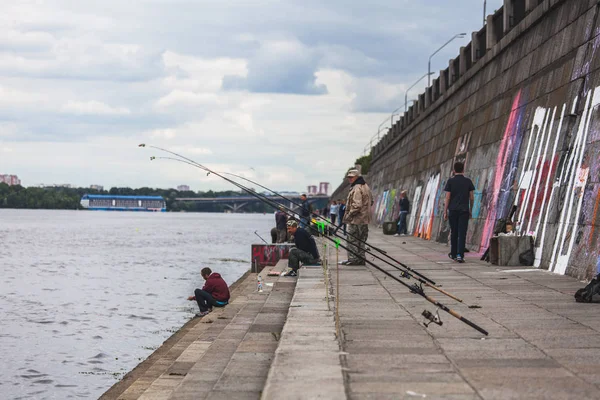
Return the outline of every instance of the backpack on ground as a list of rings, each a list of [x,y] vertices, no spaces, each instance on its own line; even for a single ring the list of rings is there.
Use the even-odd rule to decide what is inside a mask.
[[[594,300],[594,296],[600,296],[600,273],[594,278],[592,279],[588,285],[584,288],[577,290],[574,296],[577,303],[590,303]]]

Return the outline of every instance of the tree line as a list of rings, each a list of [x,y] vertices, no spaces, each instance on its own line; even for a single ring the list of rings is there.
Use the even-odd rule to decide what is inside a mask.
[[[107,190],[94,190],[89,188],[41,187],[25,187],[18,185],[10,186],[0,181],[0,208],[29,209],[50,209],[71,210],[82,209],[80,202],[81,198],[84,194],[121,195],[161,196],[165,199],[168,211],[205,212],[224,212],[227,208],[222,204],[187,202],[176,201],[176,198],[191,197],[211,198],[218,197],[232,197],[246,195],[239,192],[230,190],[226,191],[214,191],[210,190],[206,192],[180,191],[173,189],[159,189],[144,187],[135,189],[126,187],[114,187]],[[273,208],[261,202],[253,202],[243,207],[243,212],[252,212],[257,213],[272,212]]]

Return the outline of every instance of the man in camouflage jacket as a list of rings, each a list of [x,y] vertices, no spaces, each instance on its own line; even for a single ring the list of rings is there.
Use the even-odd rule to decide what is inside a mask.
[[[368,227],[371,220],[371,207],[373,203],[373,197],[370,189],[361,175],[356,169],[351,169],[347,174],[351,187],[350,191],[347,198],[346,209],[343,222],[348,223],[348,234],[347,238],[348,244],[348,261],[342,263],[346,265],[365,265],[365,243],[368,237]]]

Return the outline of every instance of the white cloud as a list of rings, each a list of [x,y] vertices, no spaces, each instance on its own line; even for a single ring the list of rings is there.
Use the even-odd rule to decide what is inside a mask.
[[[179,90],[175,90],[161,98],[155,103],[158,110],[176,106],[196,107],[206,105],[221,105],[225,102],[213,93],[196,93],[188,91]]]
[[[131,112],[128,108],[122,107],[112,107],[104,103],[97,101],[88,101],[84,102],[78,101],[70,101],[63,106],[61,110],[63,113],[79,115],[89,115],[112,116],[122,116],[131,114]]]
[[[422,73],[430,52],[457,32],[479,29],[480,11],[468,4],[435,0],[424,2],[377,0],[375,4],[342,0],[321,1],[261,0],[260,5],[241,0],[214,2],[151,0],[128,2],[113,0],[26,0],[0,3],[0,132],[3,148],[0,169],[9,166],[28,184],[50,181],[62,181],[86,186],[93,182],[105,185],[171,187],[187,182],[195,189],[222,189],[232,187],[215,177],[204,177],[194,169],[179,163],[149,163],[148,156],[160,154],[136,149],[139,142],[150,142],[195,158],[209,166],[235,173],[247,173],[254,179],[276,189],[302,189],[308,184],[329,180],[336,187],[343,172],[359,156],[382,120],[403,101],[404,90]],[[447,64],[444,60],[457,54],[458,41],[434,58],[435,71]],[[104,166],[81,169],[79,165]]]
[[[173,129],[158,129],[150,132],[150,136],[153,138],[158,139],[165,139],[169,140],[175,138],[177,134],[175,130]]]

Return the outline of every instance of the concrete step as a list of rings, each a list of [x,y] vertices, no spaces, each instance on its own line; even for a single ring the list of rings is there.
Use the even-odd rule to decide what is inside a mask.
[[[322,266],[304,267],[300,269],[293,297],[279,344],[273,360],[261,399],[265,400],[278,399],[346,399],[344,382],[340,360],[340,351],[337,339],[333,307],[328,300],[328,292]]]
[[[108,392],[101,398],[127,400],[188,399],[259,399],[284,325],[296,283],[294,278],[270,276],[264,271],[261,275],[263,282],[263,293],[257,291],[257,274],[248,274],[232,292],[232,299],[229,305],[223,308],[217,308],[207,316],[190,321],[175,341],[130,381],[125,390]],[[281,272],[288,263],[281,263],[271,269]]]

